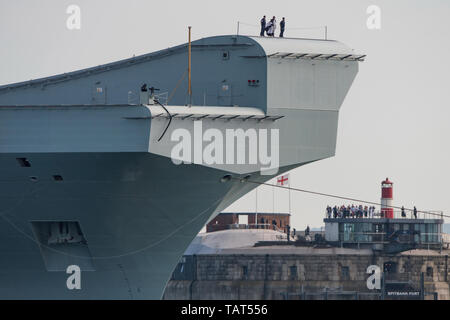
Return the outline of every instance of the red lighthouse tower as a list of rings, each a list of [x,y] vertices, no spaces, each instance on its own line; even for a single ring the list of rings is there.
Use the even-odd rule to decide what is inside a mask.
[[[386,180],[382,181],[381,186],[382,186],[381,207],[381,216],[389,219],[393,219],[394,217],[394,210],[392,206],[393,198],[393,182],[389,181],[388,177]]]

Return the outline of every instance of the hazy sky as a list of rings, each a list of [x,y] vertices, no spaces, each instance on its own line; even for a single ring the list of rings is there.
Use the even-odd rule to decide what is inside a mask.
[[[328,38],[341,41],[369,57],[360,66],[360,71],[342,107],[340,115],[336,156],[292,171],[291,178],[294,187],[375,201],[380,199],[380,182],[387,177],[394,181],[394,205],[415,206],[420,210],[442,210],[450,215],[450,194],[448,184],[450,180],[450,61],[450,0],[374,0],[256,1],[216,0],[188,1],[153,1],[129,0],[125,1],[81,0],[65,1],[61,0],[13,1],[0,0],[0,84],[22,81],[84,68],[162,49],[185,42],[187,25],[193,25],[193,39],[221,34],[236,33],[237,20],[257,26],[262,15],[286,17],[286,37],[323,37],[323,30],[289,30],[293,28],[328,25]],[[299,228],[321,226],[325,206],[344,203],[333,199],[292,192],[292,226]],[[67,8],[71,3],[81,7],[81,29],[69,31],[66,26]],[[371,5],[378,5],[381,10],[381,30],[369,30],[366,25],[367,9]],[[259,211],[273,212],[272,189],[262,186],[258,191]],[[230,209],[244,211],[255,211],[255,193],[253,192],[234,204]],[[275,211],[288,211],[287,191],[276,191]],[[259,34],[257,28],[241,25],[241,34]]]

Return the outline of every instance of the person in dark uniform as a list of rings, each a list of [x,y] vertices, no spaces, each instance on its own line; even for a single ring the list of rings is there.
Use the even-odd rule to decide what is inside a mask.
[[[305,230],[305,236],[307,236],[311,233],[310,232],[309,224]]]
[[[287,241],[290,242],[290,226],[288,225],[286,226],[287,234]]]
[[[266,16],[264,15],[260,22],[261,23],[261,27],[260,36],[264,36],[266,27]]]
[[[406,216],[405,210],[404,206],[402,206],[401,211],[401,215],[404,219]]]
[[[417,218],[417,210],[415,206],[414,207],[414,211],[413,209],[414,217],[416,220]]]
[[[285,26],[285,18],[283,17],[280,23],[280,33],[279,37],[283,37],[284,36]]]

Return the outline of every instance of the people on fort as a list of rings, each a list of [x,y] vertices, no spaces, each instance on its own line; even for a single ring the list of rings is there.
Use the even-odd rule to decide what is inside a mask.
[[[356,214],[356,209],[354,205],[352,204],[351,208],[350,209],[350,213],[352,218],[354,218]]]
[[[369,218],[374,218],[375,208],[374,206],[370,206],[369,209],[369,210],[368,214]]]
[[[263,37],[265,36],[266,26],[266,16],[264,15],[260,22],[261,26],[260,36],[264,36]]]
[[[332,218],[331,217],[332,212],[332,208],[329,206],[328,205],[326,210],[328,219]]]
[[[359,218],[363,218],[363,206],[361,205],[360,204],[357,211],[358,217]]]
[[[334,206],[334,207],[327,205],[326,210],[326,217],[330,219],[332,216],[334,219],[339,218],[375,218],[375,214],[376,208],[375,206],[367,206],[351,204],[351,205]],[[406,210],[403,205],[401,208],[401,218],[407,218]],[[418,212],[417,208],[414,205],[414,209],[410,212],[414,216],[414,220],[418,218],[417,214]]]
[[[336,206],[332,207],[327,205],[326,211],[326,215],[329,219],[332,216],[334,219],[339,218],[375,218],[375,210],[376,210],[375,206],[367,206],[359,205],[351,204],[353,205],[348,205]]]
[[[285,25],[285,17],[283,17],[280,23],[280,33],[279,37],[284,37]]]

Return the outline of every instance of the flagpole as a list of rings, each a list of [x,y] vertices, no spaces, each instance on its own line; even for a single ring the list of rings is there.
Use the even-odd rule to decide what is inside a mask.
[[[257,205],[258,201],[258,195],[257,191],[258,189],[256,186],[255,190],[256,194],[255,211],[256,211],[255,214],[255,223],[257,229],[258,227],[257,228],[258,219],[258,209]]]
[[[191,77],[191,26],[189,26],[188,29],[188,71],[188,87],[189,103],[189,107],[193,106],[192,105],[192,96]]]
[[[289,191],[288,189],[289,193],[289,214],[291,214],[291,194],[290,183],[289,185]]]
[[[275,214],[275,203],[274,190],[275,190],[274,186],[272,186],[272,190],[273,200],[273,214]]]

